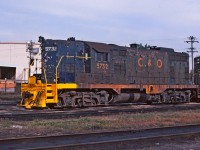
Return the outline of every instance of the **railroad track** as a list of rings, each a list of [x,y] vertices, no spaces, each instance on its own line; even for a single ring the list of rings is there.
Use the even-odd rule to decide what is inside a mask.
[[[181,126],[171,127],[159,128],[139,130],[138,131],[134,130],[100,132],[96,132],[84,134],[69,134],[65,135],[47,136],[33,137],[23,138],[1,139],[0,142],[0,148],[5,150],[12,149],[32,149],[30,150],[37,149],[74,149],[72,150],[89,149],[130,149],[149,148],[149,146],[156,146],[157,148],[166,144],[182,141],[182,144],[186,140],[185,142],[189,141],[193,141],[198,138],[200,139],[200,124],[194,125]]]
[[[18,102],[6,101],[1,101],[0,104],[0,106],[15,106],[19,103]]]
[[[16,106],[20,101],[20,99],[19,98],[11,97],[8,95],[9,96],[5,97],[0,96],[0,106]]]
[[[175,111],[180,110],[178,111],[187,110],[196,110],[200,109],[200,104],[194,105],[151,105],[151,106],[147,108],[142,108],[144,107],[139,108],[136,106],[123,106],[103,107],[96,107],[90,108],[80,109],[56,110],[19,110],[11,111],[11,110],[0,112],[0,119],[7,119],[20,121],[21,120],[25,121],[37,119],[55,119],[70,118],[74,118],[90,116],[95,116],[110,115],[114,115],[122,113],[141,113],[158,112]]]

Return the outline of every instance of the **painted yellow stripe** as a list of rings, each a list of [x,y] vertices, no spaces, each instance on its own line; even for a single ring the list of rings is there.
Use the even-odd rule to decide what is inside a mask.
[[[75,89],[79,86],[78,85],[74,83],[70,83],[64,84],[59,83],[58,85],[57,83],[57,88],[60,89]]]

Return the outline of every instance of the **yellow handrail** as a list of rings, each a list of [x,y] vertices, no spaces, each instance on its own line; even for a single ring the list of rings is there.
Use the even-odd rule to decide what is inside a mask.
[[[62,62],[63,57],[70,58],[75,58],[75,56],[63,56],[65,55],[61,56],[56,67],[56,84],[57,86],[58,73],[58,68],[60,64],[61,60]]]
[[[60,64],[61,60],[62,62],[63,57],[70,58],[77,58],[86,59],[87,61],[88,58],[92,58],[87,56],[89,55],[84,56],[86,57],[82,56],[67,56],[69,55],[65,56],[63,54],[60,58],[56,67],[56,80],[55,78],[56,82],[56,92],[55,96],[58,97],[57,94],[57,87],[58,73],[58,68]]]
[[[58,68],[60,63],[64,56],[65,55],[61,56],[61,57],[56,67],[56,80],[55,78],[56,82],[56,91],[55,89],[56,95],[55,93],[56,99],[58,97],[57,94],[57,86],[58,72]]]
[[[45,80],[46,86],[47,84],[47,82],[46,71],[44,67],[43,68]]]

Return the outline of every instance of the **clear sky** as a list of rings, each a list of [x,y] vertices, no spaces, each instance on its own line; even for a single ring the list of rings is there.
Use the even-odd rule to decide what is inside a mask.
[[[46,38],[61,39],[66,39],[69,37],[76,37],[76,39],[109,43],[113,43],[121,45],[128,45],[135,42],[139,43],[173,48],[179,51],[187,51],[188,44],[183,42],[191,35],[196,36],[200,41],[200,36],[199,32],[200,28],[200,0],[0,0],[0,42],[9,41],[26,41],[31,40],[36,41],[40,35]],[[200,44],[195,44],[196,49],[200,49]]]

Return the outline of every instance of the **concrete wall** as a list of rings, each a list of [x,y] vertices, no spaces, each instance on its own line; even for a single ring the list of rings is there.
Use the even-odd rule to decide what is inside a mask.
[[[28,75],[29,57],[28,59],[29,54],[30,53],[26,52],[26,43],[11,43],[13,44],[5,43],[1,43],[0,41],[0,66],[15,67],[16,67],[16,80],[24,80],[24,77],[26,81],[27,79]],[[35,69],[36,67],[35,65],[31,67],[31,74],[35,73]],[[40,53],[34,56],[35,59],[40,59],[41,56]],[[34,45],[34,48],[39,48],[39,47],[38,43],[37,45]],[[41,64],[39,60],[38,63],[39,64]],[[42,70],[38,69],[38,72]],[[37,66],[40,67],[41,65]],[[36,64],[35,62],[34,64]],[[25,75],[24,73],[25,71]]]

